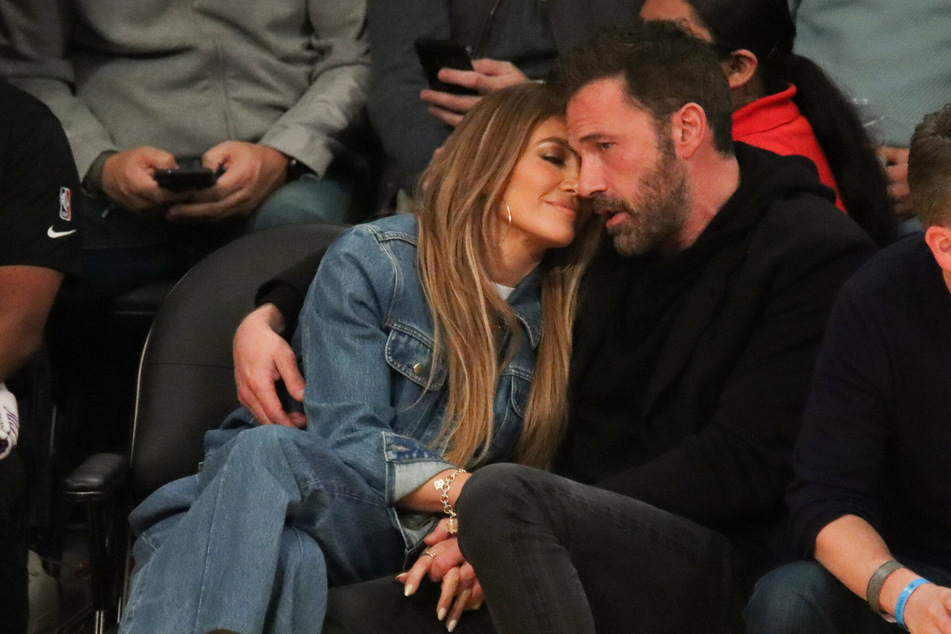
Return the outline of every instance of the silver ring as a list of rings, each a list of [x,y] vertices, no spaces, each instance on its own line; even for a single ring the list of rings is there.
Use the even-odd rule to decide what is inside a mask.
[[[436,555],[428,550],[426,550],[421,554],[430,556],[433,560],[436,558]]]

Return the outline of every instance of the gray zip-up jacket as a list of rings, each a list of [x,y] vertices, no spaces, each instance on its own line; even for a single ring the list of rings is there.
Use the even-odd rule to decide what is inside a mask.
[[[224,140],[239,140],[272,146],[322,175],[342,146],[335,137],[355,119],[365,104],[370,60],[365,37],[365,0],[4,0],[0,5],[0,74],[45,102],[64,124],[80,175],[85,175],[100,152],[152,145],[181,157],[198,156]]]

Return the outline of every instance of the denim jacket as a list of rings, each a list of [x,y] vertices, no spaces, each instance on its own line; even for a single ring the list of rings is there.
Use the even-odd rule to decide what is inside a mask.
[[[410,548],[432,524],[432,516],[398,511],[391,505],[443,470],[455,467],[429,446],[441,429],[448,391],[446,366],[433,355],[434,328],[417,269],[417,220],[412,215],[398,215],[354,227],[334,242],[325,255],[304,304],[294,344],[302,354],[306,384],[304,404],[309,430],[327,439],[343,458],[393,509],[392,517]],[[513,459],[520,432],[541,331],[540,285],[537,273],[531,273],[507,298],[522,326],[519,348],[501,374],[494,403],[495,425],[486,463]]]

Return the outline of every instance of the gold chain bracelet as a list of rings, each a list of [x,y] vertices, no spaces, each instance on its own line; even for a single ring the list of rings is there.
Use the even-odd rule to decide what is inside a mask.
[[[447,532],[451,535],[458,533],[458,522],[455,510],[449,499],[449,494],[452,482],[461,473],[468,473],[465,469],[459,468],[445,478],[442,478],[434,482],[435,489],[441,493],[440,497],[440,501],[443,505],[443,512],[447,514],[449,518],[447,524]]]

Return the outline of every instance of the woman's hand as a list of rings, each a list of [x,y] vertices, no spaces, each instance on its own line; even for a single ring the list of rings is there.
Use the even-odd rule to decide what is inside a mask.
[[[460,552],[457,537],[449,535],[446,525],[447,520],[443,519],[425,539],[427,549],[410,570],[398,576],[396,581],[403,582],[406,596],[413,595],[425,575],[436,583],[441,583],[441,591],[437,606],[437,619],[442,620],[447,619],[447,628],[450,632],[454,630],[464,610],[478,610],[483,602],[483,594],[473,569]]]

